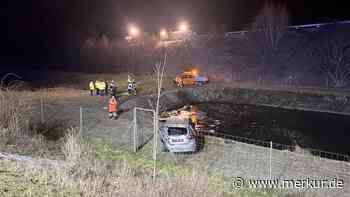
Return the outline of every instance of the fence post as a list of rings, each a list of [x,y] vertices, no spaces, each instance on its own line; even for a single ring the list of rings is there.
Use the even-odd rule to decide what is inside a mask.
[[[133,124],[133,120],[132,120],[128,129],[129,137],[130,149],[134,150],[133,149],[133,141],[132,134]]]
[[[137,130],[137,126],[136,123],[137,125],[136,114],[136,107],[134,107],[133,114],[133,122],[134,126],[133,130],[134,136],[133,135],[134,139],[134,151],[136,154],[137,150],[136,137]]]
[[[273,145],[271,140],[270,142],[270,152],[269,157],[270,155],[269,162],[269,177],[271,181],[272,175],[272,149]]]
[[[40,98],[40,118],[41,124],[44,124],[44,103],[42,95]]]
[[[141,132],[138,132],[139,137],[138,135],[139,139],[138,142],[139,142],[141,146],[143,146],[145,142],[144,139],[144,128],[142,125],[140,129],[138,130]]]
[[[80,107],[80,123],[79,130],[80,134],[82,134],[83,128],[83,109],[81,105]]]
[[[240,167],[239,158],[240,160],[239,156],[240,152],[236,151],[236,164],[237,170],[240,170]]]

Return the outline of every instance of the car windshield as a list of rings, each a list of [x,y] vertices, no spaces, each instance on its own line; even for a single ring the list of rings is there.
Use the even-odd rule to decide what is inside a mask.
[[[187,134],[187,130],[186,128],[172,127],[168,127],[168,135],[172,136],[185,135]]]
[[[190,75],[184,75],[183,78],[192,78],[192,76]]]

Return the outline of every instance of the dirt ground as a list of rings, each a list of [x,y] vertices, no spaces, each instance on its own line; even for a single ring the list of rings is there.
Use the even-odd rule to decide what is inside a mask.
[[[62,88],[43,91],[44,92],[30,92],[25,95],[33,102],[33,110],[32,121],[39,123],[41,122],[41,98],[43,101],[43,113],[44,123],[50,128],[55,128],[50,133],[46,133],[47,136],[54,139],[60,137],[62,133],[53,133],[59,131],[63,131],[70,127],[79,127],[80,123],[80,109],[82,109],[82,121],[83,127],[82,131],[85,136],[98,137],[106,137],[111,139],[116,143],[114,144],[122,145],[130,143],[128,129],[132,118],[129,113],[119,113],[119,116],[117,120],[113,120],[109,119],[107,105],[108,107],[108,96],[90,96],[88,91]],[[125,96],[120,96],[119,99],[120,104],[128,98]]]

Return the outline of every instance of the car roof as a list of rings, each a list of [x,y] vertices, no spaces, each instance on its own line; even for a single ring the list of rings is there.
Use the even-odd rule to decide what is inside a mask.
[[[163,127],[170,128],[187,128],[187,125],[185,124],[164,124]]]
[[[188,72],[186,71],[179,74],[183,76],[184,75],[193,75],[193,73],[192,72]]]
[[[181,115],[177,116],[172,116],[168,118],[166,118],[164,124],[163,122],[162,126],[169,127],[187,127],[189,125],[190,121],[188,117],[189,116],[184,116]]]

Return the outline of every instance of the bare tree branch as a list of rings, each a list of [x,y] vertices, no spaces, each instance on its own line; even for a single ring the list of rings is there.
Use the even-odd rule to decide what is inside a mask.
[[[290,16],[288,11],[285,5],[276,5],[268,3],[264,5],[264,6],[258,15],[257,15],[253,24],[253,30],[262,34],[263,36],[263,41],[266,48],[272,50],[276,50],[278,47],[280,41],[288,29],[286,28],[289,24]]]
[[[344,87],[349,79],[350,75],[350,43],[346,42],[346,40],[342,39],[340,35],[331,39],[327,37],[321,46],[314,49],[316,56],[320,59],[319,67],[320,71],[324,73],[326,77],[330,79],[334,87]]]

